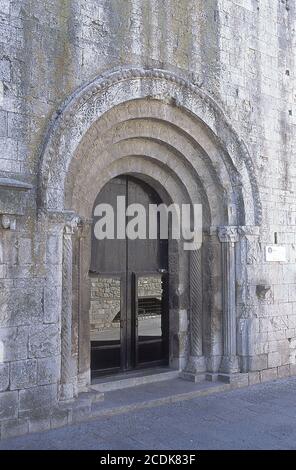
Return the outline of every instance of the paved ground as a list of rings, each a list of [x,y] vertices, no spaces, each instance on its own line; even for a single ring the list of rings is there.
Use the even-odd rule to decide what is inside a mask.
[[[100,420],[51,431],[0,441],[0,449],[99,449],[109,450],[150,449],[156,450],[169,449],[296,449],[296,378],[290,378],[233,391],[213,395],[117,416],[101,418]]]

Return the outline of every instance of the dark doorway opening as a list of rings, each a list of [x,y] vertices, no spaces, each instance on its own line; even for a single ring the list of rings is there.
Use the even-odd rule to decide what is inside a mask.
[[[100,204],[109,204],[114,210],[114,239],[97,239],[92,229],[92,249],[90,273],[91,287],[90,325],[91,329],[91,372],[93,378],[111,373],[145,367],[164,365],[168,364],[169,356],[169,316],[168,295],[169,291],[168,276],[168,239],[160,239],[159,216],[157,222],[156,237],[152,239],[141,239],[117,238],[119,224],[123,222],[125,227],[135,216],[126,216],[118,205],[118,197],[125,198],[126,207],[132,204],[140,204],[145,208],[147,235],[149,227],[149,204],[160,205],[162,202],[155,190],[145,183],[134,177],[125,175],[112,179],[100,192],[94,204],[94,210]],[[94,216],[94,226],[101,217]],[[122,225],[120,231],[122,237]]]

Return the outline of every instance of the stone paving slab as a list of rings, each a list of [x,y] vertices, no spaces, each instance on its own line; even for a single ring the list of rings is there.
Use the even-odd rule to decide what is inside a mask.
[[[122,450],[149,449],[157,450],[174,449],[296,449],[296,377],[234,390],[201,397],[119,415],[107,417],[60,429],[4,440],[0,444],[0,450],[9,449],[87,449]]]

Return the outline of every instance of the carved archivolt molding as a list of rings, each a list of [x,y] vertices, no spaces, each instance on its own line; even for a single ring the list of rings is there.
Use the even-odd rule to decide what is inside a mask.
[[[49,128],[42,151],[39,175],[39,199],[38,204],[40,208],[46,208],[46,196],[51,168],[57,156],[61,156],[67,147],[67,133],[75,123],[75,119],[87,104],[91,107],[93,103],[99,97],[105,97],[114,85],[119,83],[136,82],[141,92],[141,81],[151,81],[151,94],[144,93],[142,98],[150,98],[159,99],[180,107],[196,116],[200,120],[210,129],[217,142],[224,150],[232,161],[234,167],[241,175],[246,169],[247,178],[242,179],[242,184],[250,187],[245,204],[252,204],[253,218],[252,224],[260,225],[262,220],[262,211],[254,165],[245,144],[238,136],[233,127],[218,104],[195,84],[173,72],[156,69],[148,69],[138,67],[124,68],[106,73],[76,91],[57,112],[55,117]],[[181,100],[168,94],[165,89],[165,84],[174,85],[175,89],[182,91],[182,96],[194,95],[198,102],[196,109],[189,109],[190,100]],[[164,82],[163,93],[153,93],[153,84],[160,81]],[[112,108],[112,98],[110,98],[110,108]]]

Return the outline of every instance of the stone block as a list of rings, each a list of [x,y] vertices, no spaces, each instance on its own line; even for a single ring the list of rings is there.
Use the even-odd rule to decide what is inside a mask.
[[[296,376],[296,364],[291,364],[289,365],[290,369],[290,376]]]
[[[0,328],[0,357],[2,362],[5,362],[21,360],[27,358],[27,354],[28,334],[27,329],[22,327],[18,328],[13,327],[11,328]]]
[[[268,369],[260,371],[260,378],[261,382],[269,381],[277,379],[277,368],[271,368],[273,369]]]
[[[13,138],[23,140],[21,139],[25,138],[26,132],[26,121],[27,119],[25,115],[18,113],[12,112],[8,112],[8,125],[7,123],[8,131],[8,136]]]
[[[3,289],[0,293],[0,310],[1,326],[22,326],[29,325],[33,323],[35,324],[42,321],[43,315],[42,303],[43,301],[43,290],[39,287],[33,286],[34,282],[32,280],[32,286],[28,287],[11,289]]]
[[[281,359],[281,365],[287,365],[292,362],[294,361],[292,360],[291,359],[291,352],[289,348],[287,347],[283,347],[285,348],[280,347],[279,350],[280,355]],[[295,356],[295,351],[296,350],[292,351],[292,358],[294,354],[294,358]]]
[[[277,367],[281,365],[281,357],[280,353],[276,351],[277,352],[272,352],[268,354],[268,368],[272,368]]]
[[[50,419],[48,416],[47,418],[35,419],[30,419],[29,422],[29,432],[31,433],[37,432],[41,432],[49,430],[51,426],[50,425]]]
[[[36,385],[37,379],[37,360],[26,360],[22,361],[15,362],[10,365],[11,369],[10,376],[10,386],[11,390],[28,388]]]
[[[46,258],[46,262],[49,264],[58,264],[61,262],[62,244],[62,239],[60,236],[56,235],[49,235],[47,241]]]
[[[7,134],[7,113],[5,111],[1,110],[0,111],[0,137],[5,137]]]
[[[185,380],[196,383],[203,382],[206,378],[206,374],[204,373],[196,373],[185,371],[184,371],[180,373],[180,377],[184,380]]]
[[[10,0],[0,0],[0,10],[1,12],[6,14],[8,15],[10,11],[10,2],[11,4]]]
[[[18,416],[18,392],[16,391],[7,391],[9,392],[4,392],[0,393],[0,420],[15,418]]]
[[[279,367],[278,368],[278,377],[280,378],[289,377],[290,375],[290,365],[283,365]]]
[[[253,356],[249,356],[248,360],[249,370],[249,371],[253,371],[265,369],[267,368],[268,355],[266,354],[261,354],[259,355]]]
[[[31,264],[32,262],[32,240],[28,238],[22,238],[19,240],[18,255],[18,259],[20,264],[22,265]]]
[[[54,410],[51,416],[51,428],[57,428],[65,426],[69,423],[69,410],[67,409],[60,409],[58,408]]]
[[[2,422],[1,427],[1,437],[3,438],[7,438],[14,437],[26,434],[29,432],[29,425],[28,420],[18,419],[12,419],[14,420],[10,420]]]
[[[7,159],[5,160],[17,159],[17,151],[18,147],[17,146],[17,142],[12,139],[4,138],[0,139],[0,158]],[[1,60],[0,63],[1,65]]]
[[[56,383],[59,381],[60,376],[61,360],[61,356],[56,356],[54,357],[46,358],[42,359],[38,359],[37,377],[37,381],[38,385],[46,385]]]
[[[55,286],[51,287],[47,285],[44,290],[44,323],[58,323],[61,313],[61,298],[62,294],[60,286]]]
[[[246,373],[241,373],[225,374],[219,373],[218,376],[218,380],[231,385],[231,388],[238,388],[248,386],[248,374]]]
[[[20,411],[36,411],[35,417],[36,415],[44,417],[47,413],[46,410],[51,407],[56,403],[57,399],[57,385],[50,385],[46,386],[39,386],[28,389],[19,391],[20,403]],[[42,415],[42,409],[44,412]]]
[[[260,383],[260,375],[259,371],[254,371],[256,372],[250,372],[248,373],[249,379],[249,385],[252,385]]]
[[[217,382],[219,379],[219,374],[217,373],[206,373],[205,376],[205,380],[211,382]]]
[[[8,389],[9,385],[9,365],[7,364],[0,364],[0,392],[6,391]]]
[[[88,419],[91,415],[91,405],[90,403],[87,403],[83,404],[78,405],[80,406],[75,406],[73,407],[71,416],[72,418],[72,423],[76,423],[84,421]]]
[[[54,356],[58,355],[60,351],[60,333],[58,325],[41,325],[36,327],[32,327],[29,337],[29,358],[38,358]]]
[[[9,82],[11,78],[11,62],[9,58],[7,57],[3,57],[0,61],[0,79],[5,81]],[[0,11],[1,9],[1,0],[0,1]]]

